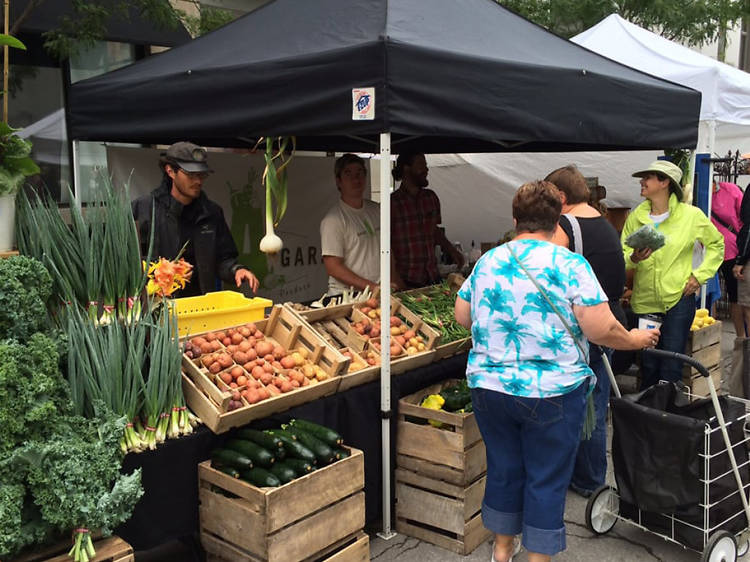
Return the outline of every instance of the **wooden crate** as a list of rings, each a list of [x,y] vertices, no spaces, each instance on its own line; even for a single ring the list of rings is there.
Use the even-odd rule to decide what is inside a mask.
[[[700,350],[714,344],[721,342],[722,325],[722,321],[716,321],[715,323],[690,333],[688,337],[687,350],[687,354],[691,354],[695,351]]]
[[[688,340],[686,347],[686,354],[691,356],[710,371],[716,367],[721,365],[721,345],[722,323],[718,321],[711,325],[689,333]],[[683,365],[683,382],[690,385],[690,380],[698,373],[697,369],[689,365]]]
[[[359,532],[339,541],[302,561],[303,562],[366,562],[370,561],[369,536],[363,532]],[[253,557],[222,540],[212,536],[204,544],[204,548],[207,552],[207,562],[262,562],[257,558]]]
[[[341,381],[341,373],[346,370],[348,359],[328,348],[315,332],[301,322],[288,309],[275,305],[269,318],[255,323],[259,330],[263,331],[267,338],[274,341],[289,350],[304,347],[308,352],[313,363],[318,365],[332,377],[321,382],[307,386],[252,404],[228,412],[226,408],[230,398],[230,393],[220,389],[207,371],[183,355],[183,389],[188,407],[199,416],[206,425],[215,433],[223,433],[232,428],[242,426],[253,420],[265,417],[314,400],[335,393]]]
[[[422,476],[461,486],[472,483],[486,473],[486,450],[473,413],[454,413],[423,408],[419,406],[423,396],[436,393],[446,387],[459,382],[456,380],[448,380],[431,386],[399,400],[399,414],[397,438],[397,467],[412,471]],[[445,426],[439,429],[428,424],[426,420],[438,420]]]
[[[707,379],[699,374],[697,374],[692,376],[689,382],[684,383],[690,387],[690,391],[694,399],[710,397],[710,393]],[[716,390],[718,394],[722,394],[721,383],[722,376],[721,365],[709,370],[710,377],[714,384]]]
[[[491,537],[492,532],[482,526],[481,511],[486,475],[467,485],[457,485],[426,477],[410,470],[397,468],[395,477],[396,509],[396,531],[434,544],[463,556],[467,555]]]
[[[133,562],[134,558],[133,549],[127,542],[116,536],[94,540],[94,548],[97,555],[89,562]],[[9,562],[70,562],[71,558],[67,554],[72,546],[72,542],[63,542],[56,545],[24,554],[16,558],[10,560]]]
[[[231,561],[241,560],[273,562],[312,560],[325,556],[326,550],[362,531],[365,517],[364,490],[364,463],[362,451],[351,449],[351,456],[276,488],[259,488],[241,480],[235,479],[211,467],[208,460],[198,466],[199,486],[199,507],[201,542],[206,550],[220,557],[231,554]]]

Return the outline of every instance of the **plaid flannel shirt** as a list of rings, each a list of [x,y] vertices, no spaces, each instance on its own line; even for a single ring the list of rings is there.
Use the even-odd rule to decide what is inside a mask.
[[[404,188],[400,188],[391,195],[391,246],[397,272],[408,285],[422,286],[437,282],[440,278],[435,254],[436,230],[441,221],[440,203],[436,193],[429,189],[421,189],[416,196],[410,196]]]

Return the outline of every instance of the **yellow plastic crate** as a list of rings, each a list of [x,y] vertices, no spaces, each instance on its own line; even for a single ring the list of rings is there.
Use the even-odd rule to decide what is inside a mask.
[[[235,291],[218,291],[201,296],[180,298],[174,300],[178,321],[178,330],[181,337],[191,334],[220,329],[263,319],[265,315],[265,310],[273,306],[273,301],[258,297],[250,299]]]

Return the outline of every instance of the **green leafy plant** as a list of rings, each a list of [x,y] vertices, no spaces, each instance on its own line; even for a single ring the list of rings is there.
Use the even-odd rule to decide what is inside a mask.
[[[40,170],[30,156],[32,146],[30,141],[21,138],[14,133],[19,129],[14,129],[6,123],[0,123],[0,195],[14,195],[23,184],[27,176],[38,174]]]

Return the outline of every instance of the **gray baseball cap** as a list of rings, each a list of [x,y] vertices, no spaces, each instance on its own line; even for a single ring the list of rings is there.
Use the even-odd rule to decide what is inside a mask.
[[[166,162],[172,162],[180,168],[187,172],[205,172],[209,173],[214,171],[207,165],[207,150],[204,148],[189,142],[182,141],[172,144],[162,156]]]

